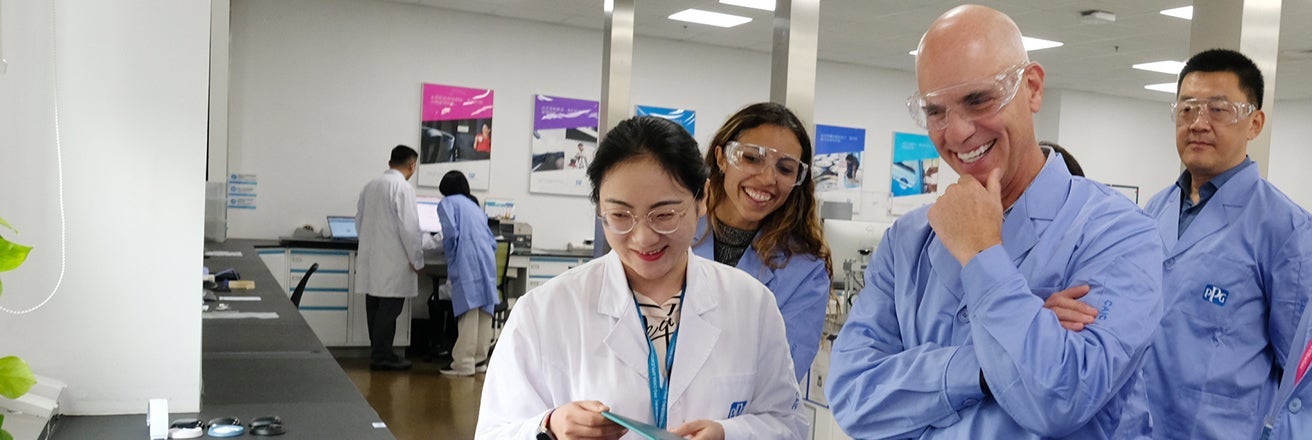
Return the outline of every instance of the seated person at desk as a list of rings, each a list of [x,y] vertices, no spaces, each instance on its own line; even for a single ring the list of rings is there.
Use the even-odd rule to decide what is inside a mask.
[[[655,117],[636,117],[623,121],[605,137],[587,172],[611,253],[555,277],[522,298],[512,312],[491,361],[482,396],[476,439],[530,439],[539,434],[560,438],[617,438],[625,431],[602,414],[605,410],[698,439],[749,438],[782,439],[802,438],[806,424],[800,411],[798,389],[786,343],[783,321],[769,290],[745,272],[693,255],[689,250],[702,212],[706,174],[695,139],[676,123]]]
[[[452,288],[452,303],[454,315],[458,317],[458,336],[452,351],[452,365],[439,371],[444,375],[471,376],[478,370],[484,370],[492,337],[492,310],[499,302],[496,284],[496,254],[497,244],[487,223],[487,217],[470,191],[469,183],[462,172],[453,169],[445,174],[439,184],[439,190],[444,196],[437,207],[443,232],[442,243],[448,266],[447,272]]]

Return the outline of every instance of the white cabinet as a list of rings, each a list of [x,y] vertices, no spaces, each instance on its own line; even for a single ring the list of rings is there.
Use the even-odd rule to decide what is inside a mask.
[[[282,286],[285,293],[290,297],[311,266],[317,263],[319,266],[306,283],[299,308],[302,315],[316,335],[326,347],[369,346],[365,295],[354,293],[354,267],[355,251],[334,249],[289,248],[277,250],[260,250],[260,256]],[[409,318],[411,302],[408,298],[398,321],[394,345],[405,346],[409,344],[411,327]]]
[[[563,273],[568,270],[588,262],[592,258],[586,257],[530,256],[528,262],[526,291],[530,291],[544,283],[548,280]]]

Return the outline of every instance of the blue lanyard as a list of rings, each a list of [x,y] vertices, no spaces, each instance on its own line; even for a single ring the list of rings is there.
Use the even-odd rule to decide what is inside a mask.
[[[660,373],[660,368],[657,362],[655,349],[651,339],[646,337],[647,322],[635,295],[634,296],[635,306],[649,350],[648,360],[649,372],[649,387],[653,417],[657,427],[665,429],[667,425],[667,403],[670,379],[671,374],[667,374],[663,377]],[[679,329],[677,326],[667,348],[665,365],[668,371],[672,374],[672,370]],[[680,315],[683,302],[683,296],[686,289],[686,284],[680,292],[679,311]]]

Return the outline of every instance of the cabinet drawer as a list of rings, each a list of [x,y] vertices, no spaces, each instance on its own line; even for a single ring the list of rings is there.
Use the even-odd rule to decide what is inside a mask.
[[[528,267],[528,275],[530,279],[545,277],[549,278],[558,275],[587,262],[587,259],[569,258],[543,257],[534,257],[530,259]]]
[[[345,344],[347,339],[347,312],[343,306],[342,310],[301,310],[301,314],[324,346],[340,346]]]
[[[350,267],[350,251],[324,250],[290,249],[287,264],[288,269],[294,273],[299,269],[302,273],[315,263],[319,264],[319,271],[348,271]]]
[[[323,270],[317,270],[310,278],[306,285],[306,289],[340,289],[344,291],[348,290],[350,286],[347,271]],[[305,271],[301,270],[293,270],[289,275],[288,287],[287,291],[289,296],[305,275]]]
[[[346,311],[349,305],[349,294],[346,288],[307,288],[302,296],[299,308],[302,310],[335,310]]]

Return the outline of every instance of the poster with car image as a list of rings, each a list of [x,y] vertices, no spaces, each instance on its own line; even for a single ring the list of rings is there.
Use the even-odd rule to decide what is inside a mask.
[[[586,170],[596,152],[598,137],[599,113],[599,102],[595,101],[540,95],[534,95],[534,119],[530,142],[532,157],[530,164],[530,192],[567,195],[586,196],[590,194],[590,184],[586,175]]]
[[[815,156],[812,162],[812,177],[815,181],[817,198],[823,201],[851,203],[854,214],[860,211],[862,183],[864,172],[862,167],[866,134],[866,129],[817,124],[815,133]]]
[[[419,149],[420,163],[416,172],[418,185],[437,188],[443,175],[452,170],[460,170],[465,174],[472,189],[487,190],[490,182],[490,167],[493,142],[493,91],[489,89],[479,89],[433,84],[422,84],[421,124]]]

